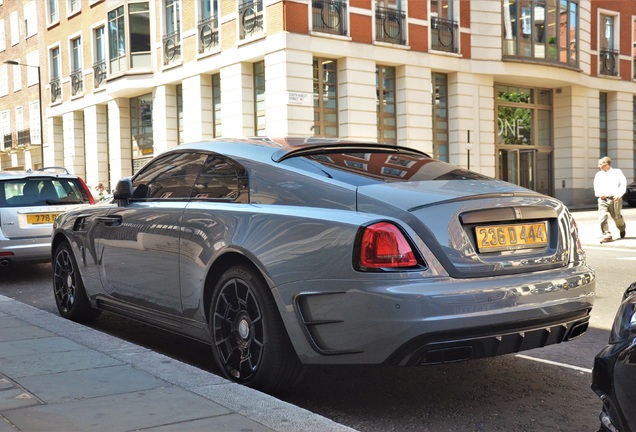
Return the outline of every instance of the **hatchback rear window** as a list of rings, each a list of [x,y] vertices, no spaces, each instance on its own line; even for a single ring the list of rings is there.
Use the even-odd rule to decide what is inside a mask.
[[[32,178],[8,180],[0,182],[0,207],[19,207],[49,205],[66,205],[89,204],[90,200],[80,181],[75,178]]]

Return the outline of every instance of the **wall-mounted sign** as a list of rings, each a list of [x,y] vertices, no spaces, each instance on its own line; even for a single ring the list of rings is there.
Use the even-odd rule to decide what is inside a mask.
[[[294,92],[288,92],[288,104],[291,105],[309,106],[313,106],[312,94],[308,93]]]

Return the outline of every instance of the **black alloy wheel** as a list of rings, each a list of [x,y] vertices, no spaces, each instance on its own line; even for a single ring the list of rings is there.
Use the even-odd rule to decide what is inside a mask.
[[[85,291],[85,288],[70,246],[67,242],[63,242],[57,248],[54,255],[53,264],[53,275],[54,295],[57,307],[61,316],[68,319],[79,322],[89,322],[98,316],[100,311],[91,306]]]
[[[224,375],[232,381],[268,392],[274,392],[288,387],[297,381],[301,373],[301,365],[291,345],[273,299],[261,277],[249,268],[244,266],[235,266],[226,271],[216,285],[211,303],[210,314],[210,328],[212,349],[215,362]]]

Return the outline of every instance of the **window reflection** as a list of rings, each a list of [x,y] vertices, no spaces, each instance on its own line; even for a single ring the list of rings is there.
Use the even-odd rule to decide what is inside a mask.
[[[567,64],[574,67],[578,67],[578,4],[573,0],[505,0],[503,4],[504,26],[503,56],[508,57],[532,58],[536,60]]]

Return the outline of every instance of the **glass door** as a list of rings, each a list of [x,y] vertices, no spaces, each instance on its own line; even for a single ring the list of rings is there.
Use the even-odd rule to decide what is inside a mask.
[[[503,180],[532,190],[536,190],[536,157],[537,151],[532,149],[499,149],[499,171],[498,178]]]

